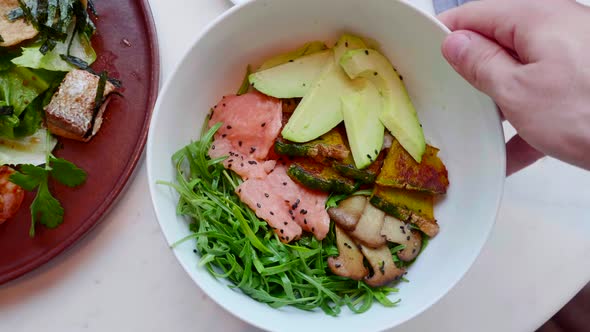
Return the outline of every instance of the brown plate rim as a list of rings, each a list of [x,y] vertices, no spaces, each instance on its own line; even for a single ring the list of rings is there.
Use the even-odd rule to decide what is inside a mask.
[[[157,30],[155,24],[152,11],[148,0],[137,0],[144,14],[144,18],[148,31],[147,37],[148,37],[153,68],[150,79],[150,84],[149,88],[152,92],[149,96],[147,114],[144,120],[141,133],[130,160],[119,177],[119,180],[112,191],[108,194],[106,198],[84,222],[61,243],[45,253],[27,262],[21,266],[11,271],[0,276],[0,285],[4,284],[20,277],[40,267],[59,255],[86,235],[97,225],[102,221],[104,216],[110,211],[117,199],[126,187],[134,173],[138,164],[142,157],[147,140],[150,122],[157,98],[159,90],[160,78],[160,59]]]

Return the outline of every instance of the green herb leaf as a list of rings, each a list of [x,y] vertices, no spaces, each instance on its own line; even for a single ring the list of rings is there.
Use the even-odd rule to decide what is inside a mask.
[[[83,170],[79,168],[74,164],[64,159],[52,157],[50,157],[51,170],[50,172],[51,176],[59,182],[67,186],[71,187],[75,187],[80,185],[85,182],[87,177],[87,173]]]
[[[29,164],[21,165],[20,170],[11,175],[10,181],[28,191],[38,190],[36,196],[30,207],[32,219],[29,234],[31,237],[35,237],[35,229],[37,222],[49,228],[55,228],[63,223],[64,210],[61,204],[57,199],[53,197],[49,189],[48,180],[50,175],[62,184],[72,187],[82,184],[86,178],[86,173],[71,162],[48,155],[49,164],[44,167],[35,166]]]
[[[13,183],[21,187],[27,191],[32,191],[42,182],[46,181],[46,170],[43,168],[28,164],[20,166],[20,171],[15,173],[11,175],[10,180]]]
[[[63,223],[64,210],[60,202],[51,195],[46,181],[40,183],[37,194],[30,208],[31,209],[32,221],[30,235],[34,237],[35,231],[35,224],[38,222],[49,228],[55,228]]]

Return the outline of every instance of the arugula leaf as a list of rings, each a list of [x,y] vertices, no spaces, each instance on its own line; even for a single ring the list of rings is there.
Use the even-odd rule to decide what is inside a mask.
[[[237,93],[238,96],[244,94],[248,92],[250,84],[249,80],[249,76],[251,73],[251,69],[250,65],[248,65],[246,71],[246,73],[241,86],[240,87]]]
[[[50,172],[51,176],[59,182],[67,186],[71,187],[75,187],[80,185],[85,182],[87,177],[87,173],[83,170],[79,168],[74,164],[64,159],[58,158],[51,156],[50,158],[51,170]]]
[[[331,193],[326,203],[326,208],[328,208],[337,207],[339,202],[345,199],[350,196],[347,194],[335,194]]]
[[[49,153],[48,160],[48,164],[43,167],[36,166],[29,164],[21,165],[20,170],[11,175],[10,181],[28,191],[38,190],[36,196],[30,207],[32,218],[29,234],[31,238],[35,236],[35,227],[38,222],[49,228],[55,228],[63,223],[64,210],[61,204],[51,193],[49,189],[48,182],[49,176],[66,186],[73,187],[77,186],[85,182],[87,176],[86,172],[76,166],[72,163],[63,159],[55,157]]]

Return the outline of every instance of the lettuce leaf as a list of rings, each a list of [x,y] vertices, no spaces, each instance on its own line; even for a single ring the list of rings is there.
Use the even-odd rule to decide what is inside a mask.
[[[33,135],[16,139],[4,138],[0,137],[0,165],[12,165],[25,164],[40,165],[46,163],[47,151],[51,151],[55,148],[57,141],[53,136],[48,133],[47,129],[41,128],[34,133]]]
[[[92,46],[88,37],[83,33],[75,33],[75,23],[72,23],[66,41],[57,43],[55,47],[44,55],[39,51],[43,43],[38,43],[31,46],[22,48],[22,55],[16,58],[12,59],[12,63],[18,66],[36,69],[44,69],[54,71],[68,72],[76,68],[62,59],[60,56],[68,54],[69,41],[74,33],[75,34],[70,49],[69,55],[77,57],[91,65],[96,59],[96,54]]]
[[[43,108],[49,101],[53,92],[56,88],[64,74],[59,72],[50,72],[42,70],[33,70],[21,67],[12,66],[8,70],[0,71],[0,105],[5,106],[10,106],[13,110],[12,114],[0,115],[0,137],[11,138],[26,136],[33,134],[39,127],[41,123],[43,115]]]

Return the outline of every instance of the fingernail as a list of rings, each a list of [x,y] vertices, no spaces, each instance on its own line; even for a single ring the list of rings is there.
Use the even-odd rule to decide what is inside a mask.
[[[444,43],[443,48],[443,54],[448,61],[453,65],[457,65],[460,61],[464,52],[466,49],[470,40],[469,36],[463,33],[454,33],[447,37]]]

